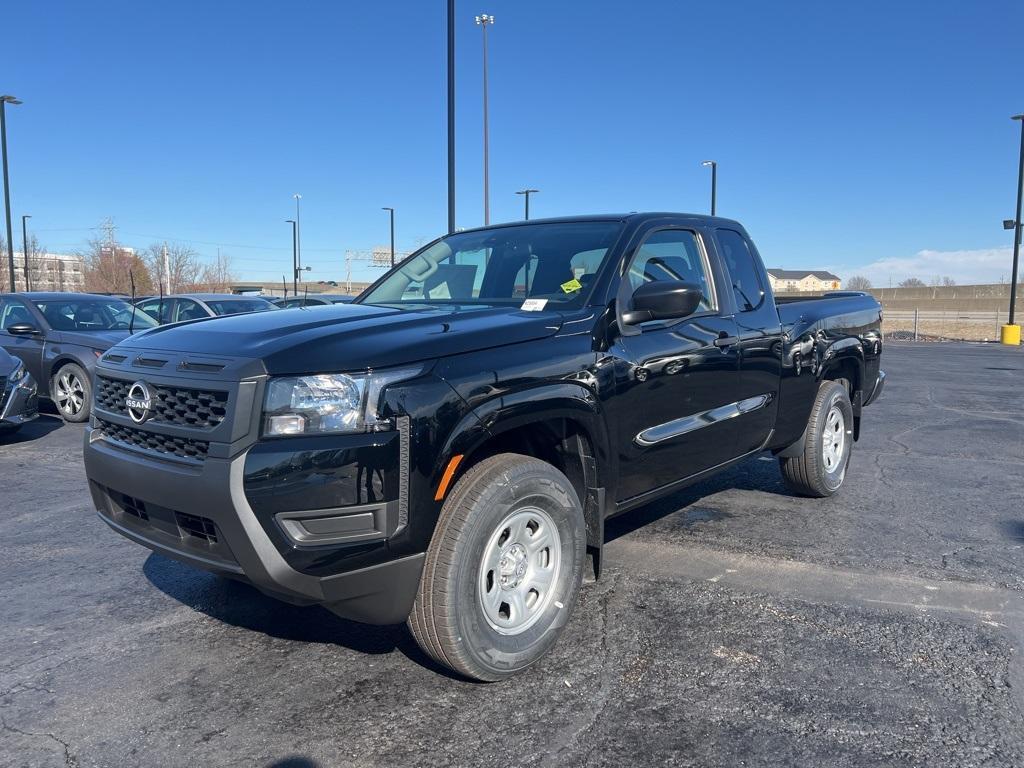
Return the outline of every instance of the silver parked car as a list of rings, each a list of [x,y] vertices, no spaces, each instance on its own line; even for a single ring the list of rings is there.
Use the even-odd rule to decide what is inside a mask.
[[[147,297],[136,301],[135,305],[148,315],[162,324],[173,323],[210,317],[275,310],[276,306],[262,297],[227,294],[201,294],[197,293]]]

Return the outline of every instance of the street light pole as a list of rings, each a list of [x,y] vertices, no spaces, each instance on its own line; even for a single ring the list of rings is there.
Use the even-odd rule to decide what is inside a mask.
[[[297,270],[301,270],[302,266],[301,255],[301,223],[300,208],[301,194],[296,193],[293,196],[296,202],[296,213],[295,226],[296,230],[295,239],[295,247],[297,262]]]
[[[6,230],[11,293],[16,292],[15,271],[13,249],[8,162],[6,131],[6,104],[19,105],[21,101],[11,95],[0,95],[0,146],[2,146],[2,161],[6,220]]]
[[[390,215],[390,259],[392,269],[395,265],[395,251],[394,228],[394,208],[390,207],[383,207],[382,210],[388,211]]]
[[[31,287],[29,275],[29,259],[27,235],[27,227],[26,220],[33,217],[30,215],[22,215],[23,241],[23,254],[26,291],[31,291]]]
[[[447,161],[448,187],[448,234],[454,233],[456,227],[455,222],[455,0],[448,0],[447,5]]]
[[[530,194],[540,192],[536,189],[525,189],[515,192],[519,195],[524,195],[525,201],[525,215],[524,220],[529,220],[530,216]]]
[[[292,226],[293,242],[293,295],[297,295],[297,280],[299,271],[298,260],[298,237],[297,220],[286,220],[286,223],[290,223]]]
[[[702,166],[706,167],[710,166],[712,174],[711,191],[711,215],[716,216],[717,175],[717,162],[712,160],[702,161]]]
[[[488,83],[488,64],[487,27],[494,24],[494,16],[485,14],[474,17],[477,24],[482,27],[483,38],[483,182],[484,226],[489,225],[489,148]]]
[[[1015,305],[1019,257],[1022,234],[1022,199],[1024,199],[1024,114],[1018,114],[1011,118],[1021,123],[1021,139],[1019,159],[1018,182],[1016,212],[1014,223],[1014,239],[1012,265],[1011,287],[1008,325],[1013,326],[1015,322]]]

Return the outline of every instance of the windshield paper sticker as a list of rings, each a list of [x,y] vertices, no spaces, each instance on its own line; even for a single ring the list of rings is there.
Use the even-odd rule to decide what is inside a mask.
[[[547,303],[548,299],[526,299],[521,306],[521,310],[526,311],[542,311],[545,307]]]
[[[574,278],[569,281],[564,283],[560,285],[561,290],[565,293],[570,293],[581,290],[582,286],[578,279]]]

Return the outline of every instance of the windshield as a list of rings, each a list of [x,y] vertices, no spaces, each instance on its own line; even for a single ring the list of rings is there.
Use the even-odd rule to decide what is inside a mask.
[[[591,221],[509,226],[448,236],[407,259],[360,299],[359,303],[396,305],[423,304],[521,304],[527,299],[538,300],[537,310],[549,303],[563,308],[581,305],[588,294],[594,277],[621,229],[620,222]]]
[[[214,313],[219,316],[243,313],[256,312],[277,309],[277,307],[265,299],[234,299],[214,300],[204,299],[205,302]]]
[[[36,305],[51,327],[56,330],[67,331],[96,331],[142,329],[156,327],[157,323],[148,315],[120,299],[86,297],[73,299],[36,301]],[[130,321],[134,313],[134,322]]]

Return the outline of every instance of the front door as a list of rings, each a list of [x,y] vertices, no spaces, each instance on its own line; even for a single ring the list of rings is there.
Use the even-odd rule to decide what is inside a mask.
[[[608,352],[618,359],[618,388],[611,415],[618,427],[619,463],[618,502],[625,501],[728,461],[737,455],[737,435],[733,425],[738,412],[739,354],[736,344],[736,324],[719,294],[703,240],[693,229],[669,228],[650,231],[635,252],[623,280],[629,281],[618,296],[628,298],[643,283],[658,280],[681,280],[701,286],[704,298],[696,313],[681,320],[648,322],[637,326],[639,334],[619,336]]]

